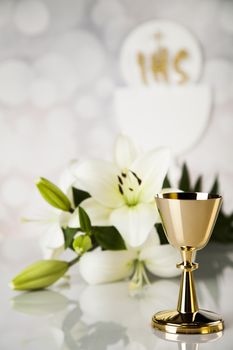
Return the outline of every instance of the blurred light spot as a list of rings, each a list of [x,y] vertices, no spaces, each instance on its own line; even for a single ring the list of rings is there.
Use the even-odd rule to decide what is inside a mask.
[[[122,45],[122,43],[126,36],[133,27],[135,23],[132,19],[126,17],[123,17],[119,18],[115,18],[105,26],[105,39],[106,43],[110,50],[114,50],[118,48],[121,43]]]
[[[39,107],[40,108],[47,108],[53,105],[57,99],[57,94],[56,87],[53,82],[47,79],[39,78],[33,82],[30,93],[31,99],[35,106]]]
[[[0,100],[5,103],[11,105],[18,105],[26,101],[27,97],[28,97],[29,87],[33,77],[32,71],[28,65],[22,61],[16,60],[9,60],[4,62],[0,66]]]
[[[72,28],[78,24],[83,19],[84,15],[84,8],[85,0],[42,0],[48,6],[51,17],[51,30],[57,32],[62,32],[65,30]]]
[[[87,95],[85,96],[86,95],[79,97],[76,102],[74,107],[79,117],[86,119],[93,119],[97,117],[101,114],[101,107],[99,101],[93,97]]]
[[[109,158],[107,157],[111,156],[114,139],[114,135],[110,128],[106,127],[108,126],[103,126],[103,124],[94,125],[87,135],[88,145],[87,144],[88,150],[92,157],[103,158]]]
[[[14,18],[15,24],[19,31],[26,35],[32,36],[37,35],[42,33],[46,30],[49,25],[50,17],[48,10],[45,4],[38,0],[23,0],[17,2],[15,9]]]
[[[23,203],[28,197],[28,192],[29,190],[27,185],[26,182],[19,178],[15,176],[11,176],[13,177],[10,177],[2,183],[1,190],[2,198],[5,204],[6,204],[13,207],[17,207],[23,204]]]
[[[113,94],[115,86],[113,81],[108,77],[103,77],[97,82],[96,87],[96,92],[98,96],[102,98],[106,98]]]
[[[99,0],[101,1],[96,1],[96,3],[93,8],[91,13],[91,17],[94,23],[99,26],[105,26],[106,22],[110,22],[113,19],[122,15],[124,15],[124,7],[116,0]]]
[[[0,220],[1,222],[6,220],[8,218],[8,214],[5,206],[1,203],[0,204]],[[1,235],[0,237],[0,242],[1,240]]]
[[[72,112],[67,108],[63,107],[57,107],[47,114],[46,122],[46,126],[47,130],[54,132],[55,128],[56,129],[56,133],[64,133],[66,132],[68,137],[68,133],[72,133],[73,135],[74,130],[75,120],[74,120]]]
[[[11,16],[13,5],[12,1],[8,0],[1,0],[0,3],[0,27],[4,27],[9,21]]]
[[[18,136],[19,140],[19,141],[27,137],[27,135],[35,133],[38,131],[38,128],[35,122],[34,116],[30,114],[21,114],[23,115],[18,115],[19,118],[15,118],[14,123],[14,131],[16,135],[14,136]]]
[[[14,164],[14,157],[12,160],[12,151],[15,145],[14,142],[12,130],[10,130],[10,128],[7,122],[7,118],[3,116],[3,112],[0,115],[0,138],[1,142],[0,153],[0,163],[1,165],[0,170],[0,174],[2,175],[6,175]]]
[[[51,81],[56,87],[58,95],[59,100],[62,101],[70,97],[75,90],[78,84],[78,80],[76,76],[73,68],[68,59],[64,55],[51,52],[43,55],[35,61],[34,67],[36,72],[39,76]]]
[[[79,86],[90,83],[96,78],[98,77],[104,67],[105,61],[105,53],[101,44],[99,40],[95,36],[88,32],[84,30],[74,30],[60,36],[55,42],[52,48],[53,52],[58,54],[63,55],[68,59],[69,63],[74,70],[74,75]]]
[[[44,140],[46,144],[46,154],[45,156],[48,161],[52,162],[53,166],[59,166],[65,164],[67,164],[69,160],[76,157],[76,149],[78,140],[76,130],[76,124],[74,116],[68,108],[63,107],[59,107],[54,109],[47,115],[45,127],[46,131],[44,135]]]

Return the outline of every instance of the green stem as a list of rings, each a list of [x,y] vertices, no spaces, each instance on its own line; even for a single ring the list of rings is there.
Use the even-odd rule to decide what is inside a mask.
[[[144,278],[145,283],[148,285],[150,285],[150,282],[148,277],[146,271],[144,264],[141,266],[142,272],[142,274]]]
[[[69,262],[68,263],[69,267],[73,266],[75,264],[79,261],[80,257],[81,256],[78,256]]]

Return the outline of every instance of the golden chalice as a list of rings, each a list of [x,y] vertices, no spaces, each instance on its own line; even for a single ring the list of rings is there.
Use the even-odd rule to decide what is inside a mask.
[[[152,326],[162,331],[172,333],[195,334],[206,334],[216,332],[223,330],[223,321],[220,316],[210,311],[199,309],[195,289],[192,271],[198,268],[198,264],[192,261],[195,251],[203,248],[208,242],[214,226],[221,206],[222,200],[222,196],[205,193],[173,192],[156,195],[156,202],[167,238],[171,245],[180,250],[183,262],[176,265],[182,270],[182,274],[177,309],[175,310],[162,311],[155,314],[152,319]]]

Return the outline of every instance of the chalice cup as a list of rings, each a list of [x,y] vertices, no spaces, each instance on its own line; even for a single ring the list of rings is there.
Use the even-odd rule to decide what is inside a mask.
[[[156,202],[166,236],[171,245],[180,250],[183,261],[176,266],[182,270],[182,273],[178,300],[177,309],[158,312],[152,317],[152,326],[157,329],[165,332],[187,334],[205,334],[222,331],[224,327],[223,319],[218,315],[210,311],[199,309],[196,294],[192,272],[198,268],[198,264],[192,261],[196,251],[202,249],[208,242],[214,227],[222,202],[222,196],[205,193],[185,192],[174,192],[156,195]]]

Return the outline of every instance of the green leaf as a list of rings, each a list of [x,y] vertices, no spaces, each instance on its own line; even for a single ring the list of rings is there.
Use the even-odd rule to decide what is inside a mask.
[[[202,190],[202,176],[199,176],[196,181],[193,189],[194,192],[201,192]]]
[[[163,183],[162,188],[171,188],[172,187],[169,179],[167,175],[166,176]]]
[[[94,235],[97,242],[103,249],[110,250],[125,250],[126,248],[124,241],[122,237],[118,231],[114,226],[97,226],[92,228],[92,232]]]
[[[65,227],[67,228],[62,228],[63,233],[65,242],[65,249],[69,248],[73,249],[73,246],[72,245],[75,234],[77,233],[79,229],[77,228],[73,228]]]
[[[219,190],[219,184],[218,177],[216,177],[211,189],[210,189],[209,193],[216,194],[218,194]]]
[[[190,177],[188,169],[186,163],[184,163],[182,169],[182,173],[181,178],[179,182],[179,186],[178,184],[179,189],[183,190],[184,191],[191,191],[191,188]]]
[[[35,263],[29,266],[25,269],[11,281],[11,285],[12,289],[17,290],[36,290],[45,288],[56,282],[60,278],[65,274],[69,267],[69,265],[66,261],[56,260],[43,260]]]
[[[169,243],[165,234],[162,224],[158,223],[160,224],[155,224],[155,227],[157,231],[159,236],[160,242],[161,245],[166,244],[168,244]]]
[[[81,230],[86,233],[90,234],[91,232],[91,222],[89,217],[85,210],[81,207],[79,205],[79,219]]]
[[[40,178],[36,181],[36,185],[40,193],[45,200],[52,206],[58,209],[60,209],[64,211],[68,211],[68,212],[72,210],[70,201],[68,197],[54,184],[48,180],[44,178]]]
[[[79,206],[81,202],[90,197],[91,197],[89,193],[85,191],[78,189],[74,187],[72,187],[73,198],[75,207],[78,207]]]

